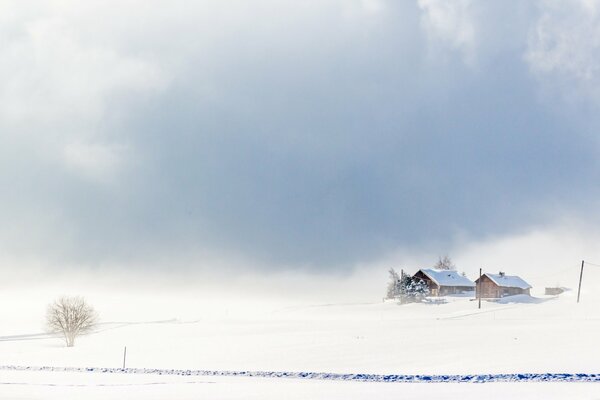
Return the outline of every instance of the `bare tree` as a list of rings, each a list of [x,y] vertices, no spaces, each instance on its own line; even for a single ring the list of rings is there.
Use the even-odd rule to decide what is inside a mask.
[[[95,310],[81,297],[60,297],[48,306],[46,318],[47,327],[49,332],[62,334],[66,343],[67,347],[73,347],[76,337],[91,330],[96,323],[98,318]]]
[[[396,272],[394,268],[390,268],[389,273],[389,280],[387,288],[386,297],[388,299],[392,299],[397,297],[400,293],[401,276]]]
[[[446,270],[455,270],[456,268],[454,264],[450,258],[447,255],[443,257],[439,257],[439,259],[437,263],[436,263],[434,267],[435,269]]]

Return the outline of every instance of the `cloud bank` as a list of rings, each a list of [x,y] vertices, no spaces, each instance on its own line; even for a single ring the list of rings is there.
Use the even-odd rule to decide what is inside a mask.
[[[587,218],[597,211],[597,69],[593,62],[598,45],[596,2],[582,1],[567,9],[546,1],[535,4],[418,1],[414,3],[383,1],[232,2],[130,1],[121,2],[7,1],[0,6],[0,185],[0,249],[10,262],[61,265],[209,268],[227,264],[238,268],[305,269],[312,271],[339,271],[376,260],[401,249],[447,251],[459,242],[518,233],[567,218]]]

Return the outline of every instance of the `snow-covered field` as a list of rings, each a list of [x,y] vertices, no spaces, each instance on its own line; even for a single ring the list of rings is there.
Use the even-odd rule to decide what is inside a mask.
[[[122,293],[117,296],[101,289],[91,290],[85,295],[101,314],[102,322],[94,333],[79,338],[74,348],[65,348],[62,342],[43,333],[43,314],[52,290],[32,287],[26,291],[4,291],[0,299],[4,305],[21,303],[18,309],[3,306],[0,312],[0,366],[102,367],[118,368],[122,365],[123,347],[127,345],[127,367],[224,371],[259,371],[400,374],[599,373],[600,302],[589,287],[580,304],[576,304],[576,294],[573,290],[556,297],[537,296],[534,302],[520,296],[500,303],[486,302],[479,311],[476,302],[467,297],[448,298],[446,304],[412,304],[400,306],[390,302],[347,304],[277,304],[246,299],[221,299],[187,291],[175,294],[153,293]],[[565,382],[435,383],[381,383],[253,377],[26,371],[0,370],[0,398],[48,399],[59,398],[255,398],[260,399],[331,398],[416,398],[444,394],[445,398],[479,398],[600,399],[600,383]]]
[[[0,397],[6,399],[146,399],[280,399],[422,399],[428,396],[442,396],[449,400],[459,399],[482,398],[494,400],[515,399],[537,399],[542,400],[565,399],[600,399],[598,383],[497,383],[475,384],[447,383],[438,384],[418,383],[376,383],[316,381],[300,381],[291,379],[241,378],[216,377],[200,378],[165,376],[131,375],[91,375],[70,373],[1,372]]]

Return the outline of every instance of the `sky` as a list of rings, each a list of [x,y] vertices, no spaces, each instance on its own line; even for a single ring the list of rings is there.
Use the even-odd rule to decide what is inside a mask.
[[[338,275],[361,268],[383,270],[397,264],[428,266],[445,253],[474,271],[480,263],[500,264],[504,255],[532,259],[577,263],[588,254],[600,256],[595,248],[600,216],[598,127],[600,118],[600,1],[495,1],[445,0],[193,1],[4,1],[0,5],[0,267],[6,273],[18,270],[119,269],[132,273],[163,270],[172,274],[215,270]]]

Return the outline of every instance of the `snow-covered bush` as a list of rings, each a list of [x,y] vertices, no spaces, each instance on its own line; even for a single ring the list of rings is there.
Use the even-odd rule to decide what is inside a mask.
[[[429,294],[429,289],[425,281],[419,278],[412,277],[409,275],[405,275],[401,278],[400,287],[400,294],[399,298],[401,303],[420,302]]]

